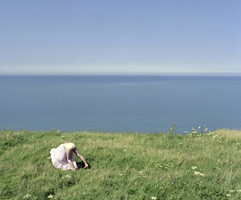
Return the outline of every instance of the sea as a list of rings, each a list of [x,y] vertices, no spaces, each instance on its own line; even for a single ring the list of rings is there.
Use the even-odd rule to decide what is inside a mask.
[[[0,129],[45,131],[48,130],[59,130],[65,132],[85,131],[106,132],[119,133],[117,132],[132,133],[151,133],[168,132],[171,127],[176,127],[174,133],[181,134],[191,132],[193,128],[200,130],[200,127],[204,127],[211,131],[222,128],[233,129],[241,129],[241,76],[181,76],[167,75],[169,76],[119,75],[64,75],[46,76],[42,75],[16,76],[2,75],[0,78]]]

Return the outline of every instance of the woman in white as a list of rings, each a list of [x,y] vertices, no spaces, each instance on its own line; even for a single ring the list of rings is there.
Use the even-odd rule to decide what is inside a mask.
[[[78,157],[84,162],[85,166],[84,168],[87,168],[88,166],[88,165],[83,156],[79,154],[79,153],[75,145],[76,144],[70,143],[69,142],[67,143],[61,144],[59,147],[51,149],[51,151],[50,151],[52,163],[56,168],[64,170],[68,170],[70,169],[74,171],[76,171],[78,167],[77,166],[76,161],[75,163],[73,152],[75,153],[77,157]]]

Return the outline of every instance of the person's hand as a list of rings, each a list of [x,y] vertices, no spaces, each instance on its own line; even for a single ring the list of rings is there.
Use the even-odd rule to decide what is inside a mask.
[[[88,168],[89,165],[87,164],[86,163],[84,169]]]

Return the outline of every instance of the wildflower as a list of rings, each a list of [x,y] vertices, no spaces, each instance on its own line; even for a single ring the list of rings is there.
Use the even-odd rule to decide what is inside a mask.
[[[235,191],[233,190],[229,190],[229,192],[233,193]]]
[[[201,176],[206,176],[202,173],[198,174]]]
[[[153,197],[155,196],[151,197],[152,200],[156,200],[157,198],[158,197]]]
[[[51,199],[55,196],[52,195],[49,195],[48,198]]]
[[[231,194],[228,194],[225,196],[230,197],[231,197]]]
[[[241,190],[237,190],[237,192],[241,192]]]
[[[192,166],[192,167],[190,168],[194,170],[198,168],[196,166]]]
[[[194,175],[206,176],[202,173],[197,171],[196,172],[195,170]]]
[[[118,174],[121,176],[123,176],[123,174]]]
[[[31,197],[31,195],[30,194],[26,194],[23,198],[23,199],[27,199]]]

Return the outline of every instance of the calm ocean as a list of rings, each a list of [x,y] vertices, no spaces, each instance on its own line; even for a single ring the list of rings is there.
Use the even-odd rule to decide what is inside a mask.
[[[199,126],[206,125],[209,130],[213,130],[221,128],[237,129],[241,129],[241,77],[235,76],[136,76],[0,76],[0,125],[2,129],[7,128],[17,130],[25,129],[36,130],[48,130],[59,129],[63,131],[80,131],[84,130],[110,132],[148,132],[152,133],[161,132],[167,132],[170,128],[172,123],[178,127],[176,133],[183,133]]]

